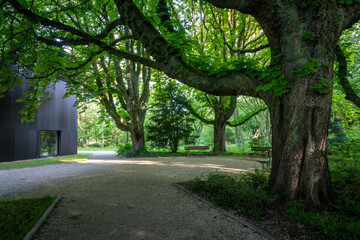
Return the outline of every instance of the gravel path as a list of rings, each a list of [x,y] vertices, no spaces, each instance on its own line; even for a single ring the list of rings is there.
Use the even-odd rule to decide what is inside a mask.
[[[46,195],[61,195],[63,198],[36,235],[34,239],[144,239],[148,240],[171,239],[266,239],[265,237],[223,214],[218,210],[196,199],[173,186],[172,183],[185,181],[209,172],[220,171],[237,174],[260,166],[253,162],[229,157],[193,157],[137,158],[126,159],[116,157],[115,152],[95,152],[88,161],[82,163],[62,164],[7,170],[0,170],[0,199],[7,199],[29,197],[36,197]]]

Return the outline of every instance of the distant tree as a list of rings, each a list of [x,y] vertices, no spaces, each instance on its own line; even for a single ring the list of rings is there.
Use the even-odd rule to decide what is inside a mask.
[[[148,133],[147,139],[152,142],[158,147],[169,147],[173,153],[177,152],[180,141],[190,142],[193,138],[192,134],[194,130],[193,124],[195,120],[190,114],[187,108],[187,103],[186,99],[179,90],[177,84],[173,83],[169,83],[164,89],[160,89],[156,92],[154,97],[158,107],[152,111],[152,115],[149,120],[149,124],[147,125]]]

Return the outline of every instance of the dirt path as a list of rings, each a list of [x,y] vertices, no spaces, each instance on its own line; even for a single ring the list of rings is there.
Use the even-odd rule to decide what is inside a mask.
[[[62,199],[46,221],[34,239],[144,239],[148,240],[171,239],[266,239],[266,238],[223,214],[216,209],[212,208],[173,186],[172,183],[185,181],[200,175],[218,170],[236,174],[248,170],[252,170],[254,166],[261,167],[252,162],[230,157],[183,157],[161,158],[135,158],[131,159],[117,158],[114,153],[99,152],[95,154],[86,163],[65,164],[0,171],[0,182],[3,178],[7,180],[1,187],[0,198],[36,197],[46,195],[63,195]]]

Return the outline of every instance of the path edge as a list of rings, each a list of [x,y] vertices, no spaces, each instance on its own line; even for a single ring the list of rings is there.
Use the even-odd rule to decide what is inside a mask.
[[[240,217],[215,205],[215,204],[199,196],[187,189],[182,186],[178,183],[173,183],[174,186],[190,195],[195,198],[199,200],[212,207],[217,208],[220,212],[229,217],[239,222],[249,228],[259,233],[272,240],[278,240],[278,238],[270,233],[264,230],[249,222],[243,218]]]
[[[33,238],[33,237],[40,227],[44,222],[53,209],[60,200],[62,197],[59,195],[52,203],[47,209],[36,223],[23,239],[24,240],[29,240]]]

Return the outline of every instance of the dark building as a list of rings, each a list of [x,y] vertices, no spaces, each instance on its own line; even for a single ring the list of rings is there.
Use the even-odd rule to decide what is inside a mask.
[[[22,104],[15,101],[25,92],[29,89],[28,85],[24,79],[22,86],[15,86],[13,91],[5,93],[5,97],[0,99],[0,162],[5,162],[18,160],[38,158],[43,156],[56,155],[68,155],[77,153],[77,110],[73,105],[76,99],[72,96],[64,99],[65,90],[65,82],[61,81],[55,84],[54,100],[41,105],[37,110],[36,117],[32,123],[21,122],[21,116],[19,112],[22,108]]]

